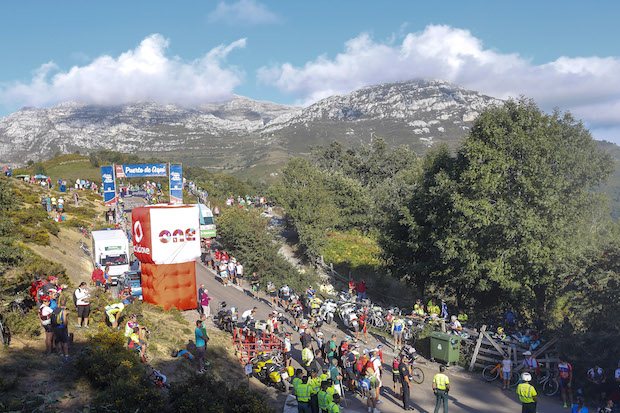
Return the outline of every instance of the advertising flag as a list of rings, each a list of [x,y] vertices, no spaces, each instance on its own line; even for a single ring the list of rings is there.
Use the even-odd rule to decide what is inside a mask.
[[[182,165],[170,165],[170,176],[169,180],[170,192],[170,203],[175,204],[183,204],[183,188],[182,169]]]
[[[115,206],[117,202],[117,197],[115,185],[114,173],[112,165],[105,167],[101,167],[103,190],[104,200],[105,206]]]

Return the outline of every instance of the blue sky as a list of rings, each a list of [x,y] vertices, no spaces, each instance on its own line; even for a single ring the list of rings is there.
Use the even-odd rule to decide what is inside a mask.
[[[556,106],[571,111],[591,128],[595,137],[620,143],[620,29],[620,2],[544,1],[355,1],[294,1],[225,0],[213,1],[3,2],[0,17],[0,117],[27,105],[47,106],[68,100],[107,104],[143,100],[191,104],[225,99],[233,93],[281,103],[306,105],[329,95],[347,93],[364,85],[422,77],[443,79],[500,98],[524,94],[535,99],[546,111]]]

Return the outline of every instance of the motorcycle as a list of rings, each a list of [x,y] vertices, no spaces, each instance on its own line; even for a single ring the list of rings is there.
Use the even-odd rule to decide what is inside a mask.
[[[237,323],[238,315],[234,306],[227,310],[226,308],[227,306],[226,302],[221,302],[216,315],[215,320],[217,327],[232,334]]]
[[[325,323],[329,324],[333,321],[334,315],[338,307],[337,303],[331,299],[327,299],[322,305],[319,310],[318,314],[320,319],[322,319]]]
[[[287,381],[294,376],[294,371],[293,367],[284,367],[274,362],[270,354],[263,352],[258,354],[250,361],[252,365],[252,374],[262,382],[267,385],[271,385],[283,392],[287,391]]]

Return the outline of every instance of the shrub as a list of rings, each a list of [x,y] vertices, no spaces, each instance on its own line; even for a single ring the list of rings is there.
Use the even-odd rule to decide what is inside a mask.
[[[5,312],[3,317],[12,334],[23,336],[30,338],[35,338],[41,336],[41,325],[39,315],[36,307],[34,307],[23,317],[21,313]]]
[[[195,412],[231,413],[235,412],[261,413],[274,412],[258,393],[251,391],[244,385],[232,389],[228,388],[224,382],[217,380],[210,372],[202,375],[193,374],[182,382],[171,386],[169,396],[171,401],[170,410],[176,412],[184,413]]]
[[[52,235],[57,236],[60,230],[58,225],[56,222],[49,220],[45,220],[41,222],[41,227],[43,227],[48,232]]]
[[[165,404],[164,396],[149,381],[135,351],[130,350],[125,347],[125,339],[121,331],[104,329],[89,337],[87,346],[76,357],[75,367],[79,375],[85,378],[95,387],[99,390],[92,403],[96,410],[102,409],[118,412],[134,412],[138,409],[142,411],[163,411]]]

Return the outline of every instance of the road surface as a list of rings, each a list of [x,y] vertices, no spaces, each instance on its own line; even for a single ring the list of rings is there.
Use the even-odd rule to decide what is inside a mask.
[[[450,378],[451,390],[449,396],[449,412],[498,413],[521,412],[521,406],[516,395],[516,389],[502,391],[500,382],[488,383],[483,381],[480,374],[450,370],[446,372]],[[211,298],[211,314],[214,315],[220,302],[225,300],[229,306],[235,306],[240,314],[256,305],[258,311],[255,319],[266,320],[273,309],[266,300],[254,300],[248,290],[237,287],[224,287],[212,270],[197,262],[196,267],[197,285],[204,284]],[[376,407],[382,412],[403,412],[402,403],[394,397],[390,363],[395,355],[390,344],[382,336],[373,336],[369,333],[369,342],[367,346],[360,341],[362,348],[372,348],[380,344],[384,344],[384,363],[383,385],[380,399],[384,402]],[[430,362],[426,365],[417,365],[424,371],[425,381],[422,385],[413,384],[411,390],[411,405],[416,412],[434,412],[435,399],[431,389],[432,378],[438,371],[438,364]],[[542,396],[539,400],[537,412],[542,413],[554,413],[565,412],[558,399],[553,399]],[[366,411],[365,404],[358,395],[346,394],[346,403],[340,402],[342,407],[348,407],[347,411],[360,412]],[[327,340],[333,333],[337,334],[338,343],[346,334],[335,322],[330,325],[324,325],[322,330]],[[293,349],[293,366],[297,368],[301,359],[301,351],[298,332],[292,335]],[[266,293],[262,292],[262,298]]]

